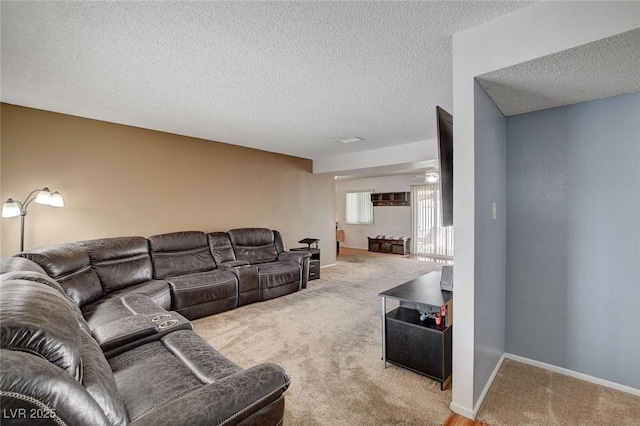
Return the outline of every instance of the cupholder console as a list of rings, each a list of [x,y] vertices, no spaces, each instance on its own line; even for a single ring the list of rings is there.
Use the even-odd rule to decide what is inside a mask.
[[[172,317],[171,316],[170,314],[162,314],[154,317],[153,317],[151,321],[155,323],[158,322],[165,321]]]
[[[192,324],[185,318],[181,315],[175,312],[169,312],[165,313],[161,313],[142,315],[132,315],[110,323],[92,330],[92,334],[100,346],[107,359],[132,348],[148,342],[160,339],[169,333],[178,330],[193,330]]]
[[[165,329],[170,328],[176,325],[180,321],[173,319],[162,322],[158,326],[158,328],[161,329]]]

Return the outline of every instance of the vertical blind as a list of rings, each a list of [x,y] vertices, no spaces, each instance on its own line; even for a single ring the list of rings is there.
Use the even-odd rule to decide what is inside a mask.
[[[415,254],[444,258],[453,258],[453,227],[442,227],[440,201],[439,184],[431,184],[415,185],[411,186],[412,214],[412,252]]]
[[[373,211],[373,205],[371,201],[371,195],[374,190],[360,190],[356,191],[346,191],[346,224],[374,224]]]

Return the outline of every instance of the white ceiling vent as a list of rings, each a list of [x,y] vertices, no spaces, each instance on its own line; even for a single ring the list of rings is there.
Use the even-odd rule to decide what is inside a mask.
[[[364,140],[364,139],[357,137],[351,137],[349,138],[345,138],[337,140],[337,142],[345,144],[347,144]]]

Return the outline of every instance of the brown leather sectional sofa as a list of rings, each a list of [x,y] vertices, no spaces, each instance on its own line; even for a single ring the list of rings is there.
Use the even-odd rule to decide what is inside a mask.
[[[194,332],[190,320],[291,293],[305,287],[308,279],[309,254],[305,252],[287,252],[279,232],[261,228],[246,228],[206,234],[196,231],[178,232],[148,237],[123,237],[99,239],[38,248],[2,260],[0,283],[0,393],[4,424],[34,424],[38,422],[75,425],[171,424],[175,425],[222,424],[282,424],[285,391],[289,384],[289,376],[280,366],[267,363],[243,370],[210,346]]]

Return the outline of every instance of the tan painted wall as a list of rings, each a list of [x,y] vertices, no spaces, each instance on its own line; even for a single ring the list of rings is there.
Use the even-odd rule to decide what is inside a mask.
[[[147,236],[159,233],[185,230],[220,231],[241,227],[267,227],[281,231],[287,247],[299,246],[297,241],[305,237],[320,237],[323,265],[335,263],[335,182],[331,176],[313,175],[310,160],[231,145],[6,104],[1,105],[0,194],[3,202],[10,197],[22,201],[31,190],[45,186],[62,193],[66,206],[60,209],[33,203],[29,205],[25,229],[25,249],[51,244],[96,238],[135,235]],[[2,256],[12,255],[19,250],[19,218],[2,218]]]

